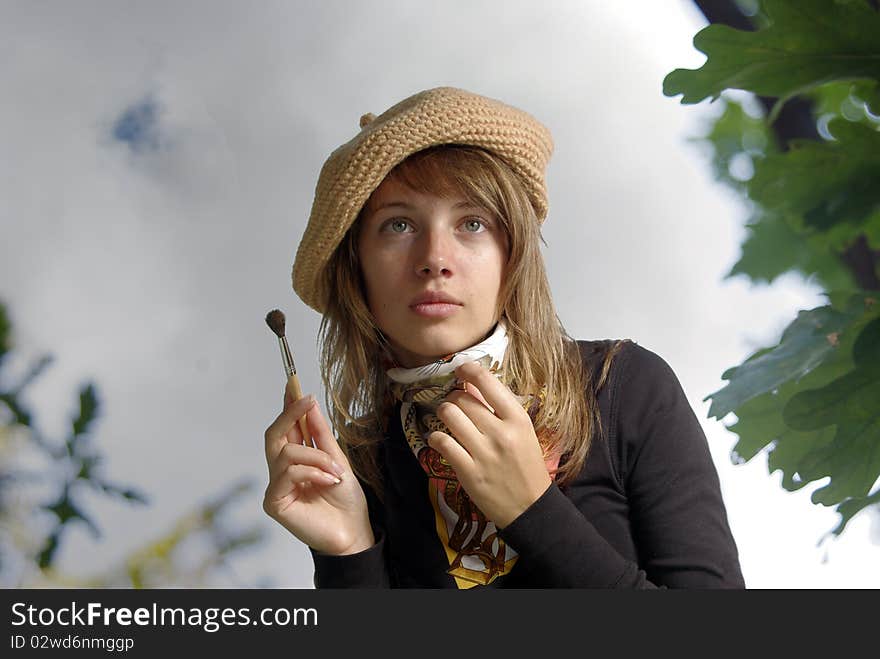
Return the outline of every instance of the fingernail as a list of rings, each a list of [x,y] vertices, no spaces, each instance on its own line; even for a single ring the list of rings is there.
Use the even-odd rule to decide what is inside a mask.
[[[333,484],[338,484],[341,482],[339,478],[330,474],[325,473],[324,471],[323,475],[327,481]]]
[[[331,467],[333,471],[337,476],[341,477],[344,475],[345,471],[342,466],[341,466],[334,461],[334,462],[331,463]]]

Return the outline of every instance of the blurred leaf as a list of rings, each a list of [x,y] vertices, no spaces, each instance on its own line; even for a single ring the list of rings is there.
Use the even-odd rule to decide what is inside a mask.
[[[46,569],[50,567],[54,560],[54,558],[59,546],[60,527],[56,527],[45,541],[42,549],[37,556],[37,564],[40,569]]]
[[[135,588],[154,586],[159,579],[167,580],[174,572],[174,553],[187,541],[199,535],[209,541],[213,550],[205,559],[202,573],[212,566],[221,563],[227,554],[255,544],[263,539],[264,533],[258,529],[235,533],[228,533],[219,522],[223,510],[252,490],[253,484],[246,480],[232,485],[208,502],[180,518],[170,531],[133,554],[126,561],[125,574]]]
[[[90,456],[79,456],[79,470],[75,478],[87,481],[93,481],[93,473],[101,463],[101,458],[95,454]]]
[[[798,271],[806,277],[815,276],[827,290],[842,290],[854,288],[855,283],[850,272],[845,268],[840,259],[832,250],[826,236],[812,236],[794,229],[784,216],[777,213],[758,211],[746,226],[747,236],[742,245],[740,259],[724,277],[729,278],[739,275],[746,275],[751,281],[772,283],[777,277],[792,270]]]
[[[846,222],[856,228],[880,208],[880,132],[870,127],[840,119],[830,121],[828,128],[837,141],[831,142],[819,142],[808,140],[791,141],[791,151],[768,157],[756,165],[755,175],[747,185],[750,198],[764,208],[775,212],[802,216],[806,225],[824,231],[836,224]]]
[[[778,470],[782,472],[781,486],[788,491],[794,491],[816,480],[807,463],[818,453],[826,449],[834,440],[834,428],[825,428],[820,430],[801,432],[795,431],[783,425],[783,428],[769,451],[768,460],[768,472],[772,473]],[[784,404],[777,409],[777,417],[781,417]],[[790,390],[785,397],[790,400]]]
[[[874,80],[867,80],[853,81],[846,80],[826,84],[812,90],[807,95],[813,103],[816,116],[821,117],[830,117],[839,116],[851,121],[859,122],[875,128],[880,121],[880,117],[871,114],[871,107],[879,99],[878,92],[880,88],[880,81]]]
[[[873,121],[880,122],[880,79],[866,81],[860,80],[852,83],[850,91],[850,97],[856,104],[863,103],[866,107],[860,109],[868,112],[874,116],[868,118]]]
[[[748,357],[744,362],[745,363],[753,361],[772,351],[774,347],[766,347],[758,350]],[[722,374],[721,378],[725,380],[730,380],[736,372],[742,366],[735,366],[728,369]]]
[[[78,417],[73,421],[71,443],[78,437],[84,435],[88,430],[90,424],[96,417],[98,407],[98,403],[93,383],[89,383],[81,388],[79,396],[80,405]]]
[[[724,99],[725,111],[714,120],[708,132],[703,136],[692,140],[708,144],[712,147],[713,155],[711,163],[714,174],[717,179],[741,192],[745,191],[745,179],[734,176],[734,171],[739,161],[747,161],[753,166],[756,159],[760,159],[777,150],[774,141],[764,120],[753,117],[746,112],[741,104],[731,99]]]
[[[799,467],[803,475],[813,480],[832,475],[832,481],[826,486],[814,492],[812,498],[814,502],[830,506],[850,497],[866,497],[880,474],[880,318],[875,318],[859,333],[853,349],[854,369],[822,387],[802,391],[792,397],[783,410],[783,419],[788,426],[796,430],[809,431],[837,426],[833,442],[812,453]]]
[[[856,92],[859,97],[865,104],[868,111],[872,115],[872,120],[880,120],[880,84],[875,84],[869,87],[864,88]]]
[[[249,530],[233,534],[225,538],[220,542],[218,542],[216,547],[218,552],[221,556],[258,544],[264,539],[265,533],[260,527],[254,527]]]
[[[782,486],[789,491],[830,476],[829,483],[813,492],[812,502],[827,505],[838,504],[837,512],[843,517],[835,532],[840,534],[850,518],[872,502],[870,488],[880,475],[880,307],[875,298],[861,293],[850,297],[841,315],[851,319],[844,328],[825,337],[832,349],[807,373],[800,377],[790,377],[768,392],[745,400],[733,410],[738,420],[727,428],[740,437],[731,454],[735,462],[747,461],[767,446],[769,472],[782,470]],[[727,370],[728,379],[755,377],[748,365],[772,371],[774,362],[764,359],[778,350],[777,346],[762,351],[739,367]],[[805,351],[804,362],[810,361],[817,354],[815,345],[805,338],[804,326],[797,332],[786,331],[780,345],[791,339]],[[764,373],[758,375],[767,379],[773,375]]]
[[[880,504],[880,490],[867,497],[848,499],[837,506],[836,511],[841,515],[841,519],[837,527],[830,532],[835,535],[840,535],[843,531],[850,520],[858,513],[862,510],[871,505],[876,505]]]
[[[61,527],[75,520],[79,520],[85,523],[96,537],[100,537],[100,531],[97,526],[72,500],[69,495],[66,491],[55,503],[44,506],[44,509],[54,514],[58,518]]]
[[[709,97],[716,98],[726,89],[743,89],[768,97],[787,98],[829,81],[843,79],[880,79],[880,14],[863,1],[842,3],[825,0],[763,0],[761,7],[771,23],[766,27],[755,31],[739,31],[723,25],[713,24],[700,31],[694,38],[694,47],[708,56],[707,61],[697,70],[678,69],[668,74],[663,83],[663,93],[668,96],[683,95],[681,103],[697,103]]]
[[[41,375],[46,368],[53,363],[54,359],[52,355],[47,354],[41,356],[34,362],[20,382],[14,387],[13,392],[16,394],[26,388],[34,380]]]
[[[870,214],[861,225],[853,225],[846,222],[835,225],[828,230],[822,233],[806,228],[805,230],[818,237],[820,241],[824,240],[828,250],[834,253],[842,252],[861,236],[865,237],[869,246],[875,249],[880,249],[880,206],[876,211]]]
[[[31,426],[31,414],[19,405],[17,398],[14,394],[5,392],[0,392],[0,401],[6,405],[13,417],[10,425],[16,424],[29,427]]]
[[[820,117],[824,115],[831,115],[840,116],[842,108],[845,102],[851,95],[855,83],[851,81],[846,80],[838,82],[831,82],[811,90],[805,94],[813,103],[813,107],[816,115]]]
[[[860,325],[868,322],[864,319],[855,323],[850,330],[837,336],[838,345],[827,352],[822,363],[798,379],[792,378],[782,381],[770,391],[748,399],[736,406],[734,411],[738,421],[726,427],[740,437],[733,449],[734,462],[748,461],[767,445],[771,447],[768,466],[771,473],[790,462],[795,462],[817,447],[832,441],[834,434],[833,429],[808,432],[799,432],[786,425],[783,418],[784,405],[799,391],[823,386],[852,369],[851,348]],[[796,468],[783,473],[783,487],[790,490],[797,489],[807,482],[794,476],[799,472]],[[773,362],[754,361],[763,368],[768,368]],[[775,349],[766,349],[762,354],[771,354]],[[738,371],[751,363],[747,361]],[[733,376],[725,374],[729,380]]]
[[[796,383],[790,382],[780,386],[775,393],[770,392],[750,399],[736,409],[737,421],[726,428],[738,435],[739,439],[732,449],[731,459],[735,463],[741,463],[750,460],[762,450],[768,446],[772,447],[771,460],[793,451],[805,451],[815,444],[832,440],[833,433],[814,432],[810,433],[797,433],[786,426],[782,419],[782,409],[785,403],[799,388]],[[805,377],[814,379],[818,377],[824,379],[829,377],[820,370],[812,373]],[[786,489],[797,489],[796,480],[792,479],[789,484],[783,484]],[[768,465],[771,473],[777,469],[780,465]]]
[[[123,499],[146,505],[148,502],[148,498],[142,493],[135,489],[129,488],[124,488],[101,481],[95,481],[95,485],[101,488],[105,493],[123,498]]]
[[[754,203],[752,216],[746,228],[747,236],[743,243],[741,258],[725,276],[747,275],[753,282],[773,282],[775,278],[794,269],[808,278],[815,278],[828,290],[853,288],[855,283],[851,274],[840,259],[839,253],[863,232],[872,233],[874,224],[879,225],[876,232],[880,235],[880,212],[861,226],[839,224],[823,235],[806,225],[798,215],[770,210],[760,203]],[[749,167],[764,168],[762,162],[768,155],[779,158],[775,142],[765,121],[748,114],[737,100],[724,98],[724,113],[715,119],[706,135],[695,140],[712,147],[712,169],[718,180],[745,194],[748,188],[746,180],[732,175],[737,163],[747,162]],[[851,82],[822,86],[823,94],[816,94],[828,108],[839,107],[855,87]],[[818,173],[812,170],[809,175],[814,178]]]
[[[11,334],[11,324],[7,312],[5,304],[0,301],[0,367],[5,356],[11,348],[11,343],[12,339]]]
[[[729,380],[729,384],[703,399],[713,399],[708,416],[720,419],[752,398],[770,391],[791,380],[797,381],[829,358],[829,354],[836,350],[840,335],[864,313],[864,296],[857,295],[852,297],[849,308],[846,312],[838,311],[829,305],[799,312],[796,318],[784,331],[778,345],[755,358],[751,358],[736,369],[727,371],[722,377]]]

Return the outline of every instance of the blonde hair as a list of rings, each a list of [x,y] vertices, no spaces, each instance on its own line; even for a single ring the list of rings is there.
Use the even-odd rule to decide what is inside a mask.
[[[567,334],[555,311],[539,244],[543,241],[535,212],[518,178],[503,161],[482,148],[458,145],[441,145],[417,152],[400,163],[387,175],[417,192],[445,196],[459,194],[472,203],[491,211],[501,222],[507,235],[508,255],[507,270],[498,299],[496,318],[504,316],[510,341],[502,365],[502,377],[518,394],[535,393],[546,383],[546,397],[534,422],[545,454],[561,457],[555,482],[563,486],[582,470],[595,431],[601,431],[596,392],[601,388],[620,342],[614,344],[605,356],[598,383],[591,382],[591,373],[585,367],[576,341]],[[387,383],[382,361],[385,341],[367,306],[357,251],[357,240],[362,218],[371,205],[369,200],[331,258],[325,273],[328,299],[319,334],[321,371],[327,397],[327,407],[334,430],[356,474],[382,498],[381,474],[377,458],[378,445],[383,439],[383,421],[391,411],[386,398]]]

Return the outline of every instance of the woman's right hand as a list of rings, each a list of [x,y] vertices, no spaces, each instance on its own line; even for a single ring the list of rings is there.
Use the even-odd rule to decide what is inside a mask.
[[[287,387],[282,412],[265,432],[265,448],[270,477],[263,504],[264,511],[311,548],[324,553],[338,555],[355,553],[371,547],[375,542],[370,524],[365,494],[313,396],[307,396],[294,401]],[[303,438],[298,421],[305,414],[315,447],[306,444],[309,438]]]

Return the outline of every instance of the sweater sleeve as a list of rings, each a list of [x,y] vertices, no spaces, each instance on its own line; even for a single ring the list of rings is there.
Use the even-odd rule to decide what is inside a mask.
[[[326,554],[310,548],[315,568],[314,583],[316,588],[390,588],[389,577],[384,560],[384,535],[380,530],[375,545],[359,553],[347,555],[336,555]]]
[[[617,436],[610,444],[620,447],[621,474],[629,506],[630,521],[640,564],[626,560],[554,484],[542,496],[499,534],[534,566],[537,578],[549,587],[698,588],[744,588],[734,541],[729,528],[718,479],[704,433],[673,371],[660,356],[633,343],[616,357],[621,361],[612,393],[612,422],[609,431]]]
[[[555,485],[551,484],[541,497],[498,534],[531,564],[531,579],[545,587],[590,588],[626,588],[651,589],[657,587],[646,579],[645,572],[619,554],[598,532],[594,526]]]

